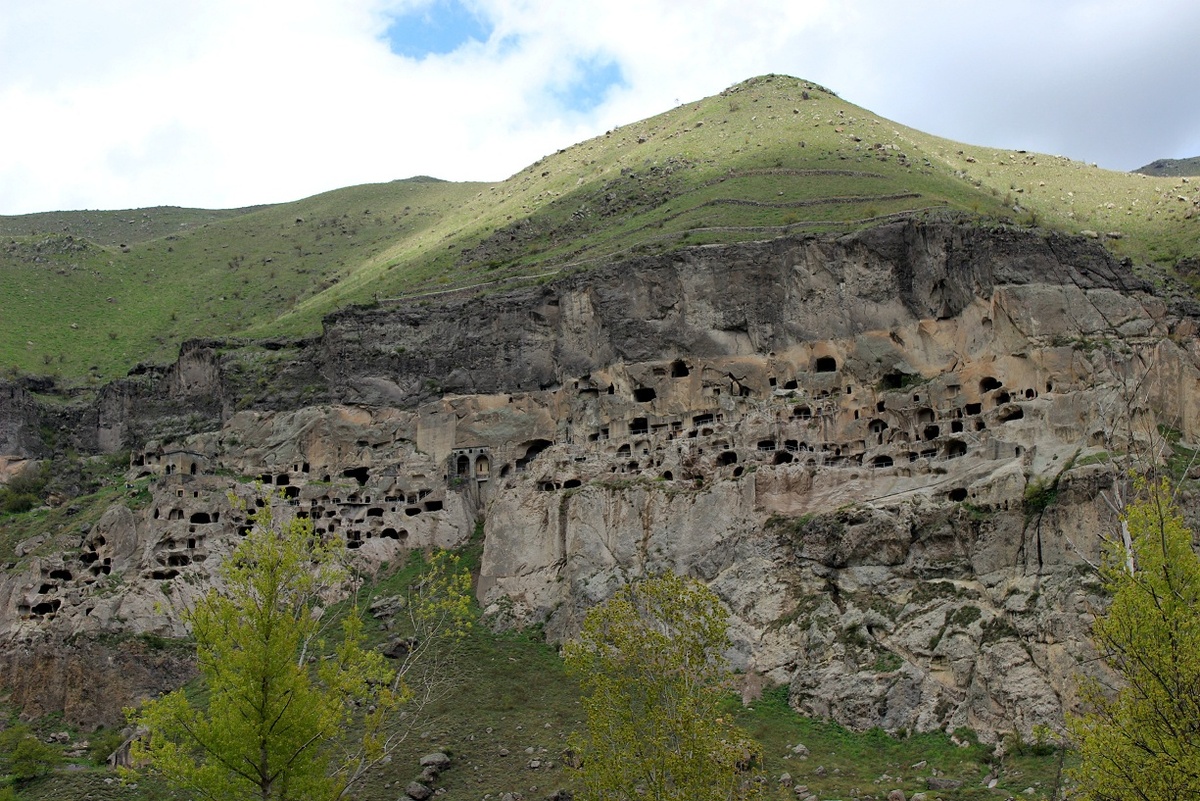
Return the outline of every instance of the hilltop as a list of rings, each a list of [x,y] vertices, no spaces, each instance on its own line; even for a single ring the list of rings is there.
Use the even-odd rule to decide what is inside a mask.
[[[769,239],[784,234],[850,232],[895,216],[955,213],[1102,235],[1115,255],[1165,268],[1200,252],[1197,190],[1173,180],[1110,172],[1061,157],[964,145],[908,128],[840,99],[815,83],[784,76],[764,76],[553,153],[500,183],[449,183],[424,177],[341,189],[291,203],[226,211],[161,208],[114,212],[63,212],[0,218],[0,288],[7,301],[0,323],[0,366],[95,383],[123,374],[137,363],[172,360],[181,342],[195,337],[257,338],[315,335],[325,315],[339,308],[435,292],[533,280],[695,244]]]
[[[1183,159],[1158,159],[1131,172],[1152,176],[1164,177],[1200,176],[1200,157],[1194,157]]]

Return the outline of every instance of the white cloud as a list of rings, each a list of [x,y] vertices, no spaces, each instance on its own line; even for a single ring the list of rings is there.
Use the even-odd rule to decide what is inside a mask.
[[[456,180],[499,180],[561,146],[709,94],[757,73],[784,72],[823,82],[851,101],[929,132],[983,144],[1051,150],[1124,170],[1158,157],[1200,155],[1200,108],[1188,87],[1200,67],[1200,50],[1192,45],[1200,26],[1200,6],[1185,1],[1130,4],[1103,0],[987,3],[915,2],[902,6],[881,0],[851,4],[812,0],[618,0],[564,3],[550,0],[467,0],[496,26],[491,41],[418,61],[393,55],[383,37],[392,14],[422,5],[414,0],[224,0],[0,1],[0,213],[163,204],[226,207],[291,199],[341,186],[425,173]],[[590,59],[617,62],[625,82],[586,115],[565,109],[552,92],[574,63]]]

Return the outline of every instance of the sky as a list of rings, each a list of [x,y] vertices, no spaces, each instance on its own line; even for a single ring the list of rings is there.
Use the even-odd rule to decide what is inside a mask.
[[[163,205],[227,208],[292,200],[339,187],[423,175],[452,180],[500,181],[547,154],[608,130],[713,94],[754,75],[779,72],[818,82],[858,106],[929,133],[977,145],[1048,152],[1127,171],[1156,159],[1200,156],[1200,3],[1192,0],[698,0],[0,0],[0,214]]]

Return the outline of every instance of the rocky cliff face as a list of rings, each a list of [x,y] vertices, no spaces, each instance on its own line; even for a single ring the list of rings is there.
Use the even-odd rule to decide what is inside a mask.
[[[583,273],[513,292],[344,312],[329,318],[321,340],[250,350],[197,342],[174,367],[109,388],[93,412],[97,447],[135,444],[132,473],[156,478],[148,503],[115,507],[93,528],[20,549],[21,560],[0,579],[0,639],[10,651],[72,636],[181,634],[179,613],[210,581],[247,521],[230,488],[252,503],[251,477],[282,490],[284,512],[310,516],[324,535],[341,537],[368,567],[397,558],[406,548],[460,545],[480,521],[486,538],[479,596],[496,625],[543,624],[551,638],[569,637],[588,607],[631,578],[671,568],[709,581],[732,611],[735,666],[790,686],[795,707],[857,727],[920,730],[968,725],[988,735],[1059,721],[1093,655],[1086,637],[1099,586],[1089,566],[1115,521],[1104,499],[1126,458],[1153,460],[1169,438],[1196,441],[1198,414],[1196,329],[1094,244],[1036,232],[904,221],[840,239],[816,237],[697,249]],[[183,439],[147,438],[194,404],[198,410],[186,426],[210,429]]]

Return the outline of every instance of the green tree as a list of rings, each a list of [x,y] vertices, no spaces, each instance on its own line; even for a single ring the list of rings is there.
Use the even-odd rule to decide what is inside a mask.
[[[1133,799],[1161,801],[1200,797],[1200,561],[1192,547],[1193,536],[1174,501],[1168,482],[1140,485],[1139,497],[1126,505],[1123,516],[1129,542],[1113,542],[1100,569],[1111,598],[1109,609],[1094,623],[1093,636],[1099,651],[1122,680],[1116,689],[1092,680],[1084,684],[1085,715],[1069,717],[1069,730],[1080,752],[1080,764],[1073,773],[1083,799],[1102,801]]]
[[[325,647],[327,603],[349,580],[341,544],[315,537],[310,520],[298,518],[276,526],[269,502],[253,516],[254,528],[220,567],[221,589],[212,589],[188,614],[207,703],[194,705],[180,690],[144,705],[137,719],[149,734],[134,744],[134,760],[147,762],[173,784],[208,799],[263,799],[325,801],[342,797],[367,770],[385,756],[401,735],[395,712],[414,695],[404,678],[409,662],[396,671],[378,651],[365,648],[362,619],[355,604],[342,617],[338,643]],[[466,624],[469,578],[462,575],[451,556],[436,560],[431,576],[426,576],[422,609],[439,629],[427,633],[433,638],[458,636]]]
[[[63,762],[61,752],[56,748],[43,742],[35,736],[26,724],[16,724],[0,730],[0,781],[4,780],[4,774],[19,786],[24,785],[50,773]],[[0,788],[0,801],[3,801],[6,789],[15,799],[15,788]]]
[[[728,645],[726,616],[715,593],[700,583],[669,573],[626,586],[587,614],[579,638],[564,647],[567,669],[580,678],[587,721],[586,734],[575,743],[582,759],[580,772],[586,801],[655,801],[747,798],[754,794],[758,785],[747,781],[741,769],[757,759],[757,746],[733,725],[724,709],[728,702],[727,667],[722,656]]]
[[[25,736],[18,741],[12,751],[10,771],[18,784],[24,784],[51,773],[62,761],[62,756],[59,750],[32,736]]]

